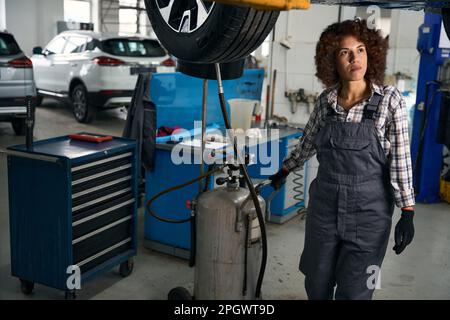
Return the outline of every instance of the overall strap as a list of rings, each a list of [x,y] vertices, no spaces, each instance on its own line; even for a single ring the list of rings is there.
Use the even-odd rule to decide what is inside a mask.
[[[374,93],[369,101],[366,105],[364,109],[363,117],[362,121],[370,120],[374,121],[374,116],[380,105],[382,100],[382,95],[376,92],[374,92]]]
[[[326,118],[325,117],[326,122],[335,121],[337,121],[337,116],[335,110],[329,105],[327,109],[327,113]]]

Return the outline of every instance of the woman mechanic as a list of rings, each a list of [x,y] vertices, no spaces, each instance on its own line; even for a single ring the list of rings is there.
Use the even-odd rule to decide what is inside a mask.
[[[310,299],[372,299],[374,288],[370,283],[371,271],[380,269],[388,245],[394,204],[401,208],[402,214],[395,228],[395,252],[399,255],[412,240],[414,235],[413,215],[414,195],[409,144],[407,115],[405,103],[398,89],[383,84],[388,42],[377,30],[368,28],[366,21],[357,19],[332,24],[324,30],[317,45],[315,59],[317,70],[316,76],[322,81],[326,88],[320,95],[304,131],[304,135],[294,151],[284,160],[281,170],[270,178],[272,186],[277,189],[283,185],[290,172],[302,165],[316,153],[319,164],[317,178],[310,184],[308,214],[306,222],[305,243],[299,268],[305,275],[305,288]]]

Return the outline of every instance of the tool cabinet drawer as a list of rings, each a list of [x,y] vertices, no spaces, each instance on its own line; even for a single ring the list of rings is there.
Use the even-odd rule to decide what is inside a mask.
[[[73,249],[73,259],[75,264],[77,264],[88,258],[93,256],[130,237],[131,233],[131,226],[132,216],[128,214],[128,216],[100,228],[75,239],[72,241]]]
[[[110,182],[118,175],[122,177],[130,175],[133,169],[131,153],[127,152],[121,154],[108,156],[109,157],[87,163],[83,163],[79,165],[72,167],[71,172],[72,176],[72,180],[71,184],[73,189],[73,194]]]
[[[88,194],[96,190],[99,190],[106,187],[128,180],[133,179],[131,168],[126,168],[128,169],[123,170],[95,179],[87,181],[83,183],[80,183],[72,187],[72,199],[75,199],[83,195]]]
[[[117,199],[121,197],[126,196],[132,193],[132,189],[131,187],[127,187],[127,188],[122,189],[109,193],[105,195],[86,202],[80,204],[74,207],[72,207],[72,214],[75,215],[81,214],[85,214],[85,212],[90,210],[92,209],[96,210],[95,209],[101,206]]]
[[[125,173],[129,175],[132,170],[132,163],[128,163],[116,167],[87,176],[83,177],[76,177],[72,176],[72,187],[80,190],[84,190],[87,186],[98,185],[100,181],[104,178],[112,177],[115,173]]]
[[[90,192],[83,194],[80,196],[72,197],[72,211],[75,212],[80,211],[81,209],[95,205],[100,202],[105,201],[101,199],[108,199],[114,198],[111,194],[124,194],[128,192],[132,189],[131,179],[127,179],[120,182],[117,182],[108,186],[101,186],[92,188]]]
[[[123,165],[131,162],[132,152],[126,152],[124,153],[114,154],[106,156],[102,158],[91,161],[83,162],[71,168],[72,180],[77,180],[100,173],[107,171],[111,169],[119,167]]]
[[[90,257],[76,264],[79,266],[79,267],[82,274],[87,271],[92,269],[99,265],[100,265],[108,260],[128,251],[133,248],[132,239],[131,237],[125,239]]]
[[[114,222],[127,216],[133,212],[135,200],[131,194],[129,194],[97,207],[86,211],[79,215],[73,216],[72,222],[73,232],[73,239],[78,238],[95,230],[103,226]]]

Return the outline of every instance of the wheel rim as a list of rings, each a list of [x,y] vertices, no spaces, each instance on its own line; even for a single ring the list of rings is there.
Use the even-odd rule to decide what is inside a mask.
[[[83,90],[81,89],[75,89],[73,93],[72,101],[73,105],[73,110],[76,118],[78,119],[82,119],[85,117],[87,104],[86,97]]]
[[[161,16],[170,28],[179,33],[192,33],[202,26],[206,21],[211,13],[215,3],[213,2],[206,2],[202,0],[156,0]]]

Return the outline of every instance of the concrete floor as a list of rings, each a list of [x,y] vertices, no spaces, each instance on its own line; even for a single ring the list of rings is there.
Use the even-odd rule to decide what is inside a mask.
[[[390,249],[394,246],[392,233],[381,276],[381,290],[376,290],[374,299],[450,299],[450,206],[444,203],[429,205],[417,204],[415,221],[416,233],[414,241],[399,257]],[[165,299],[169,290],[177,286],[184,286],[192,291],[194,270],[183,260],[147,250],[140,245],[133,273],[128,278],[122,279],[115,270],[101,276],[93,281],[86,283],[78,294],[78,299]],[[269,253],[265,279],[263,285],[263,295],[265,299],[307,299],[303,284],[304,278],[297,268],[300,253],[303,245],[305,223],[297,217],[282,225],[269,224],[267,228]],[[101,113],[92,125],[77,124],[68,108],[53,100],[44,100],[44,105],[38,108],[36,116],[35,139],[38,140],[80,131],[86,131],[117,135],[121,135],[126,113],[117,109]],[[6,156],[0,153],[0,299],[65,299],[62,292],[36,284],[34,293],[28,298],[21,293],[18,280],[10,275],[10,253]],[[24,143],[24,137],[15,137],[9,123],[0,123],[0,148],[16,144]],[[141,209],[139,216],[139,242],[143,243],[143,213]],[[394,222],[399,219],[399,212],[395,211]]]

